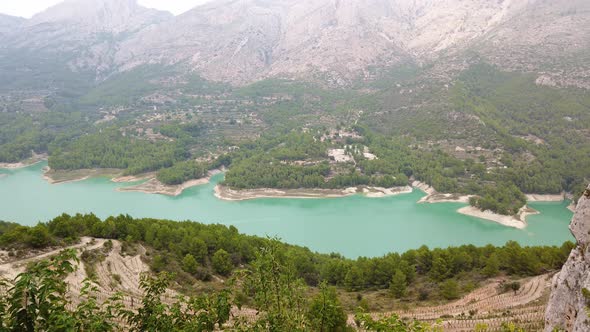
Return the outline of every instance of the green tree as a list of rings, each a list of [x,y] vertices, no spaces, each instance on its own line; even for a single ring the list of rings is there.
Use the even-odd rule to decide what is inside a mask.
[[[440,284],[440,293],[443,298],[449,300],[457,299],[459,296],[459,289],[458,284],[455,280],[451,279],[449,279]]]
[[[514,293],[516,296],[517,291],[520,289],[521,285],[519,282],[511,282],[509,285],[510,288]]]
[[[8,301],[8,321],[6,325],[13,331],[25,331],[29,332],[40,331],[51,331],[65,329],[73,329],[75,322],[66,309],[67,303],[66,296],[67,286],[64,280],[66,276],[76,270],[71,262],[77,262],[77,257],[73,249],[61,253],[53,259],[40,262],[31,267],[29,271],[18,276],[13,287],[7,297]]]
[[[48,246],[52,241],[52,239],[47,228],[44,224],[39,224],[29,230],[28,239],[29,245],[34,248],[43,248]]]
[[[214,270],[218,273],[222,275],[229,275],[233,268],[233,265],[229,253],[222,249],[218,249],[212,257],[212,263]]]
[[[332,287],[328,287],[326,283],[322,283],[320,286],[320,293],[312,299],[310,307],[307,313],[307,317],[313,330],[320,332],[327,332],[346,331],[347,316],[337,296],[336,290]]]
[[[437,281],[441,281],[446,279],[449,275],[450,271],[448,264],[445,258],[440,255],[436,255],[433,260],[432,265],[432,270],[431,268],[430,274],[431,278]]]
[[[394,314],[377,319],[375,319],[369,314],[360,312],[355,315],[355,321],[360,329],[365,331],[386,332],[441,332],[443,331],[441,327],[436,325],[431,326],[429,324],[416,321],[407,321],[403,320]]]
[[[501,331],[504,332],[525,332],[526,330],[524,328],[520,327],[515,324],[511,322],[507,323],[507,322],[503,323],[502,322]]]
[[[398,269],[393,276],[391,281],[389,285],[389,289],[392,294],[395,298],[401,298],[405,296],[407,292],[407,282],[405,274],[400,270]]]
[[[349,291],[353,291],[362,289],[365,285],[365,281],[364,277],[363,272],[357,265],[352,265],[349,269],[345,276],[344,280],[344,284],[345,288]]]
[[[253,296],[256,307],[263,313],[257,323],[259,330],[276,332],[285,331],[304,331],[307,324],[306,309],[306,300],[304,296],[306,289],[302,281],[295,276],[293,265],[286,259],[286,255],[278,240],[272,239],[260,249],[252,266],[252,270],[246,281],[246,288]]]
[[[182,261],[182,269],[187,272],[191,274],[195,274],[196,273],[198,268],[198,264],[196,260],[193,255],[189,254],[186,254]]]
[[[499,272],[500,266],[500,262],[497,255],[494,252],[486,261],[486,263],[484,268],[482,271],[483,275],[487,277],[491,277],[496,276]]]
[[[80,295],[80,302],[73,313],[76,331],[105,332],[119,330],[120,328],[116,322],[118,317],[117,316],[122,305],[120,294],[116,294],[100,304],[97,297],[99,289],[90,279],[84,280]]]
[[[173,327],[173,320],[167,309],[167,306],[162,302],[161,297],[167,289],[171,276],[164,271],[156,277],[152,277],[147,274],[142,274],[140,278],[140,286],[145,292],[141,305],[137,312],[127,311],[124,315],[131,327],[130,331],[170,331]]]

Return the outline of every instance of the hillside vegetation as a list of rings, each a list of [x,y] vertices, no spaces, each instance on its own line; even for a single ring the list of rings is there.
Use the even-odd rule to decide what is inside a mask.
[[[230,167],[224,184],[235,189],[277,188],[288,189],[313,188],[344,188],[354,186],[392,187],[409,185],[412,178],[433,186],[438,192],[474,195],[473,205],[502,214],[513,215],[526,203],[522,194],[559,194],[566,191],[577,198],[589,176],[590,152],[587,141],[590,136],[589,100],[583,90],[538,86],[531,75],[503,72],[481,61],[466,70],[446,89],[424,85],[420,71],[394,71],[386,75],[394,75],[371,92],[349,89],[328,89],[311,83],[283,80],[269,80],[238,88],[232,88],[162,69],[147,67],[133,72],[128,78],[132,84],[149,81],[164,72],[171,77],[166,85],[151,83],[157,91],[134,94],[126,90],[128,80],[122,77],[108,82],[114,104],[103,103],[106,97],[69,98],[68,105],[61,99],[49,98],[44,101],[50,112],[1,113],[0,162],[15,162],[29,158],[34,153],[49,153],[49,166],[57,171],[90,168],[120,168],[127,174],[158,172],[160,182],[173,185],[207,175],[204,171],[223,166]],[[106,106],[108,110],[79,112],[72,109],[87,109],[90,104]],[[336,160],[329,155],[339,149],[344,159]],[[8,103],[10,110],[18,105]]]
[[[77,259],[73,252],[66,252],[52,260],[33,265],[16,279],[12,288],[3,290],[1,311],[2,325],[10,330],[52,330],[60,326],[68,330],[109,331],[121,329],[171,331],[211,331],[218,327],[238,331],[312,330],[339,331],[347,329],[346,307],[342,303],[341,291],[350,292],[373,289],[386,289],[391,301],[398,298],[414,302],[456,299],[490,277],[499,275],[518,276],[535,275],[560,268],[574,244],[568,242],[561,247],[522,247],[511,241],[503,247],[488,246],[480,248],[472,246],[432,250],[425,247],[400,254],[394,253],[377,258],[346,259],[334,254],[328,255],[314,253],[305,248],[285,244],[275,240],[242,235],[233,227],[150,219],[134,219],[128,216],[110,217],[103,221],[92,215],[61,216],[31,228],[3,222],[0,228],[0,245],[14,254],[24,254],[29,250],[76,242],[79,236],[85,235],[122,241],[121,250],[131,252],[138,243],[149,248],[146,258],[153,273],[142,276],[140,286],[144,291],[143,299],[134,310],[121,305],[121,296],[116,294],[106,302],[97,301],[96,288],[91,280],[85,281],[79,301],[73,303],[67,298],[64,276],[72,272]],[[358,293],[355,313],[358,326],[371,331],[439,331],[437,327],[421,323],[401,320],[394,315],[379,319],[362,313],[373,306]],[[191,287],[197,279],[214,282],[213,275],[231,279],[222,289],[214,287],[204,293],[194,294]],[[230,314],[235,306],[254,308],[262,313],[253,320]],[[187,294],[187,298],[172,301],[163,294],[169,286]],[[81,256],[89,272],[91,257],[88,253]]]

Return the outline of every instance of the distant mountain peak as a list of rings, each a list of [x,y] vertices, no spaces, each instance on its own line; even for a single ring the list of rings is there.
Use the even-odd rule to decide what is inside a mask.
[[[429,66],[432,76],[444,79],[464,69],[474,55],[505,70],[536,72],[559,84],[590,87],[589,67],[580,57],[586,57],[590,48],[590,1],[586,0],[329,0],[213,0],[175,17],[169,13],[143,7],[134,0],[67,0],[21,23],[8,20],[3,31],[14,31],[15,27],[22,26],[17,33],[3,35],[2,20],[0,26],[1,45],[6,48],[29,49],[66,56],[70,69],[96,71],[98,79],[145,64],[181,65],[210,80],[228,82],[240,85],[271,77],[321,80],[332,85],[347,85],[359,79],[370,80],[379,74],[374,70],[410,63]]]
[[[13,16],[2,14],[0,12],[0,36],[7,34],[11,32],[25,22],[25,19],[20,17]]]
[[[145,23],[158,23],[174,16],[170,13],[146,8],[139,5],[136,0],[66,0],[39,13],[32,17],[27,23],[30,26],[46,23],[59,23],[72,24],[93,31],[103,31],[116,33],[131,30],[136,30],[143,27]]]

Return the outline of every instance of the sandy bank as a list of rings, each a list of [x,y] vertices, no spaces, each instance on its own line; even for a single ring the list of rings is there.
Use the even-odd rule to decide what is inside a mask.
[[[16,169],[28,167],[43,161],[47,160],[48,156],[47,154],[33,154],[33,157],[30,158],[24,161],[23,161],[16,163],[0,163],[0,168],[5,169]]]
[[[211,177],[221,172],[222,171],[217,169],[215,170],[209,171],[208,176],[204,178],[190,180],[178,185],[167,185],[157,180],[155,173],[153,173],[135,176],[129,176],[114,178],[112,182],[133,182],[143,180],[148,180],[144,182],[136,185],[127,187],[117,188],[117,191],[124,192],[140,192],[150,194],[160,194],[172,196],[179,196],[184,190],[192,187],[206,184],[210,182]]]
[[[435,189],[429,185],[423,182],[417,181],[413,181],[411,185],[413,187],[419,189],[423,191],[428,195],[432,195],[437,193]]]
[[[527,194],[525,195],[528,202],[560,202],[566,199],[566,194],[564,193],[560,193],[562,194]]]
[[[43,171],[43,178],[51,184],[59,184],[80,181],[95,177],[106,177],[111,178],[111,181],[117,183],[125,183],[143,181],[143,183],[126,187],[117,188],[117,191],[124,192],[141,192],[149,194],[161,194],[173,196],[178,196],[186,189],[191,187],[209,183],[210,177],[221,172],[221,170],[216,170],[210,171],[207,178],[191,180],[178,185],[166,185],[156,179],[156,172],[152,172],[129,176],[122,176],[124,170],[118,169],[91,169],[69,170],[53,170],[46,166]]]
[[[452,203],[468,203],[471,196],[470,195],[452,194],[447,194],[439,193],[432,187],[425,183],[418,181],[412,181],[412,187],[417,188],[425,192],[427,195],[421,198],[417,203],[445,203],[443,202]]]
[[[425,183],[418,181],[414,181],[411,187],[417,188],[425,192],[427,195],[420,199],[417,203],[441,203],[445,202],[458,203],[469,203],[469,198],[474,195],[446,194],[438,193],[434,188]],[[527,202],[560,202],[566,199],[571,199],[566,192],[558,194],[525,194]]]
[[[345,197],[356,194],[362,194],[368,197],[374,198],[392,196],[412,192],[412,188],[408,186],[402,187],[386,188],[361,186],[363,187],[351,187],[343,189],[272,189],[264,188],[258,189],[236,190],[218,184],[215,188],[215,196],[221,200],[236,201],[247,200],[261,198],[290,198],[307,199],[334,198]]]
[[[469,203],[470,195],[453,194],[449,194],[433,193],[435,194],[430,194],[421,198],[418,203],[450,203]]]
[[[209,182],[209,178],[204,178],[200,179],[190,180],[178,185],[167,185],[161,182],[154,177],[140,184],[132,186],[126,187],[117,188],[117,191],[124,192],[140,192],[150,194],[160,194],[172,196],[177,196],[181,194],[186,189],[191,187],[205,184]]]
[[[43,171],[43,179],[52,184],[61,184],[65,183],[81,181],[94,177],[111,177],[120,176],[123,170],[117,169],[91,169],[69,170],[54,170],[49,167],[45,167]]]
[[[153,172],[149,172],[151,173],[147,173],[136,175],[121,176],[113,177],[110,181],[117,183],[125,183],[143,181],[151,179],[155,177],[157,173]]]
[[[413,188],[409,186],[403,187],[395,187],[391,188],[375,187],[368,187],[362,188],[362,192],[366,197],[373,198],[392,196],[411,193],[413,192]]]
[[[526,217],[529,215],[538,214],[539,212],[526,206],[520,209],[518,214],[515,216],[507,216],[498,214],[493,212],[489,210],[485,211],[482,211],[475,207],[471,206],[461,208],[456,211],[462,214],[496,222],[503,225],[520,229],[524,229],[527,225],[526,221]]]

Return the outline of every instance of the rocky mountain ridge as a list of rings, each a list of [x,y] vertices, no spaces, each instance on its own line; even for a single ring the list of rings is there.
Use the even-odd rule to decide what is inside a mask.
[[[542,84],[590,87],[590,24],[590,2],[583,0],[502,0],[498,1],[476,0],[463,1],[401,0],[216,0],[177,16],[139,6],[135,0],[67,0],[37,15],[0,39],[5,48],[35,50],[52,53],[70,53],[68,64],[72,69],[96,71],[98,76],[106,76],[146,64],[183,65],[210,80],[244,84],[270,77],[317,79],[336,85],[345,85],[355,80],[370,78],[369,68],[393,67],[409,63],[439,72],[439,76],[448,76],[465,67],[464,63],[475,54],[506,69],[539,73]]]
[[[39,54],[44,58],[65,59],[71,70],[75,72],[84,71],[94,72],[99,79],[117,68],[112,60],[118,50],[121,40],[148,27],[173,18],[172,14],[139,6],[135,0],[66,0],[34,16],[30,19],[20,21],[18,25],[13,25],[2,38],[0,50],[12,53],[25,53],[30,52]]]

